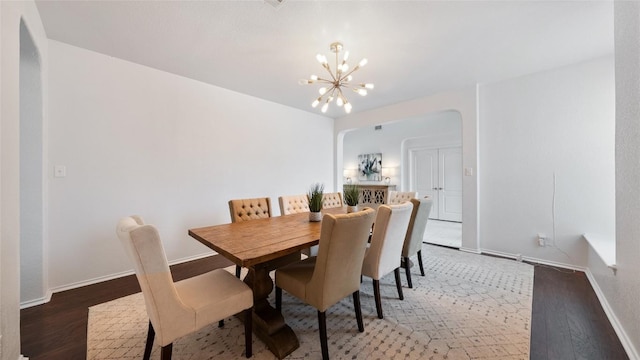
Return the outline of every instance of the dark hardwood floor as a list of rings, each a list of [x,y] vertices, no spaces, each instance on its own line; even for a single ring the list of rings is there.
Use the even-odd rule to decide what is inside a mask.
[[[625,352],[584,273],[536,265],[535,269],[531,333],[531,360],[603,359],[628,359]],[[54,294],[49,303],[21,310],[21,352],[31,360],[46,359],[50,360],[63,359],[67,360],[84,359],[86,355],[86,340],[88,307],[141,291],[134,275]],[[178,281],[211,270],[232,265],[229,261],[219,255],[170,267],[175,281]]]

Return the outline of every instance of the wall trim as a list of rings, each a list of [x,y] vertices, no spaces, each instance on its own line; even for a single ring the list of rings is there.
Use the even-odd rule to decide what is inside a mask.
[[[603,292],[599,286],[595,278],[589,268],[584,271],[605,313],[616,333],[630,359],[631,360],[639,360],[640,357],[631,340],[628,336],[608,302]]]
[[[133,270],[125,271],[98,277],[65,285],[52,288],[48,290],[45,297],[37,299],[25,301],[20,303],[20,309],[23,309],[47,303],[51,300],[52,294],[68,290],[70,290],[111,280],[116,279],[135,274]],[[174,260],[169,262],[170,266],[204,258],[218,254],[215,252],[209,252]]]
[[[50,301],[52,296],[52,292],[51,290],[47,290],[44,297],[39,298],[23,302],[20,303],[20,310],[31,307],[44,304],[49,302]]]
[[[522,254],[516,254],[497,251],[486,249],[482,249],[479,251],[483,254],[498,256],[520,261],[528,262],[537,264],[546,265],[572,270],[586,272],[587,268],[569,264],[541,259],[533,257],[525,256],[520,255]]]

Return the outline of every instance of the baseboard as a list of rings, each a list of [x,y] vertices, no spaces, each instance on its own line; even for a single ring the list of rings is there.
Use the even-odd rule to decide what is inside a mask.
[[[480,254],[483,252],[480,250],[472,248],[460,247],[459,250],[462,251],[475,254]]]
[[[605,313],[624,348],[630,360],[640,360],[640,357],[631,340],[624,330],[617,317],[610,306],[604,294],[598,284],[590,269],[586,268],[585,273]]]
[[[56,287],[49,289],[45,297],[37,299],[25,301],[20,303],[20,309],[28,308],[34,306],[41,305],[47,303],[51,300],[52,294],[60,292],[74,289],[95,284],[132,275],[135,274],[133,270],[129,270],[117,273],[94,278]],[[187,262],[200,259],[214,255],[215,253],[209,252],[179,259],[168,262],[170,266]]]
[[[520,254],[515,254],[485,249],[481,249],[481,253],[491,255],[512,259],[517,261],[521,261],[538,264],[545,265],[567,269],[572,270],[585,272],[586,268],[570,264],[563,263],[536,258],[527,256],[523,256]]]
[[[52,295],[52,291],[48,290],[44,297],[23,302],[20,303],[20,308],[21,310],[27,308],[40,305],[47,303],[51,300]],[[23,359],[27,359],[26,357]]]

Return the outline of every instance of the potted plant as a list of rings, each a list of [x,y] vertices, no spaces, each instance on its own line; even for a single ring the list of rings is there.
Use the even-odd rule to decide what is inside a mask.
[[[347,205],[347,212],[349,213],[358,211],[358,205],[359,201],[360,189],[357,184],[348,184],[344,186],[344,200]]]
[[[310,188],[307,195],[308,195],[310,213],[309,214],[309,221],[321,221],[322,217],[321,210],[322,210],[324,185],[319,183],[314,183]]]

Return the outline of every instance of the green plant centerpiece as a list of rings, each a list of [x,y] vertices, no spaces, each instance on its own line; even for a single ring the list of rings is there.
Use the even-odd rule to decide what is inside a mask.
[[[314,183],[310,188],[308,192],[309,207],[310,211],[309,218],[310,221],[321,221],[322,217],[322,213],[320,211],[322,210],[324,185],[319,183]]]
[[[347,212],[349,213],[358,211],[358,207],[360,192],[360,187],[356,184],[348,184],[344,186],[344,200],[347,206]]]

